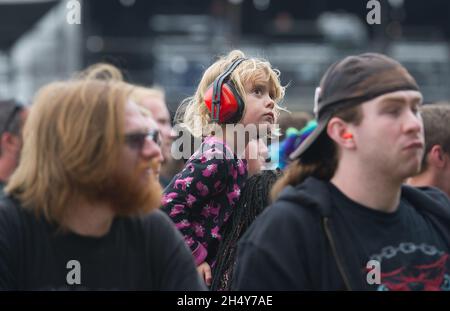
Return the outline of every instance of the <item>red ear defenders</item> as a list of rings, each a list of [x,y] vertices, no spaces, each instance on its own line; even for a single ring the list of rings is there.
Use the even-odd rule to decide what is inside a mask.
[[[244,110],[244,102],[237,90],[234,84],[230,79],[230,76],[237,66],[247,58],[238,58],[232,62],[230,66],[221,74],[219,75],[205,93],[204,98],[205,103],[211,113],[211,121],[218,123],[238,123],[242,117]]]

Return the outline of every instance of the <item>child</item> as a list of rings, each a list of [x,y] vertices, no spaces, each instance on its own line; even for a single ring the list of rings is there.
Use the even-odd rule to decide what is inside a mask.
[[[273,126],[281,108],[277,105],[284,98],[284,87],[280,85],[279,74],[266,60],[255,58],[246,58],[240,50],[235,50],[217,61],[206,70],[193,97],[187,99],[177,113],[183,113],[183,124],[196,138],[203,138],[202,146],[188,159],[183,170],[175,176],[164,192],[163,202],[163,210],[169,215],[183,235],[194,256],[198,270],[208,286],[211,284],[211,268],[216,260],[218,245],[222,239],[221,230],[229,218],[239,198],[241,190],[247,177],[247,164],[232,138],[237,135],[221,135],[218,126],[224,133],[226,124],[255,125]],[[214,100],[219,93],[220,112],[211,116],[211,108],[214,113]]]

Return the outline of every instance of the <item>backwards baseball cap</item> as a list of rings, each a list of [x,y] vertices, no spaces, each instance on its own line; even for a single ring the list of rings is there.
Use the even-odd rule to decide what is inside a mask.
[[[336,112],[342,109],[358,105],[384,94],[404,90],[412,90],[419,91],[419,87],[414,79],[404,67],[398,62],[393,59],[381,54],[373,53],[366,53],[355,56],[349,56],[331,65],[326,72],[321,80],[320,85],[316,90],[314,102],[314,113],[318,124],[316,129],[299,146],[295,151],[290,154],[290,159],[293,160],[305,154],[313,145],[317,145],[323,138],[327,136],[325,130],[329,121]]]

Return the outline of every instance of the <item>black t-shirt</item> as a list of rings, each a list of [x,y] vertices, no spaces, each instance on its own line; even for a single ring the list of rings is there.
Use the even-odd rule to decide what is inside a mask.
[[[142,217],[118,217],[114,220],[108,233],[100,238],[83,236],[73,233],[61,233],[56,226],[48,223],[42,218],[36,218],[34,214],[14,204],[7,198],[0,202],[0,289],[13,290],[172,290],[204,290],[205,288],[197,273],[192,256],[178,231],[164,213],[157,211]]]
[[[450,265],[449,250],[445,245],[443,238],[439,235],[429,221],[425,218],[405,200],[401,199],[398,209],[392,213],[383,212],[368,208],[349,199],[337,188],[333,184],[329,183],[334,208],[333,215],[336,231],[346,237],[347,245],[343,246],[347,249],[346,255],[353,256],[352,262],[358,262],[362,278],[366,279],[369,271],[373,271],[376,266],[367,263],[371,260],[375,260],[379,263],[381,283],[372,285],[372,289],[383,290],[450,290]]]

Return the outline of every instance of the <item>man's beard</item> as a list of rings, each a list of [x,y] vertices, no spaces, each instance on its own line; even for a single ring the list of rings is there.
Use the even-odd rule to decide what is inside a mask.
[[[101,189],[98,199],[109,202],[116,215],[121,216],[127,216],[145,214],[155,209],[159,208],[162,196],[162,188],[155,173],[159,165],[158,161],[153,161],[149,164],[148,162],[142,162],[137,166],[135,171],[131,172],[118,169],[112,175],[108,182]],[[143,175],[150,165],[151,173],[143,179]]]

